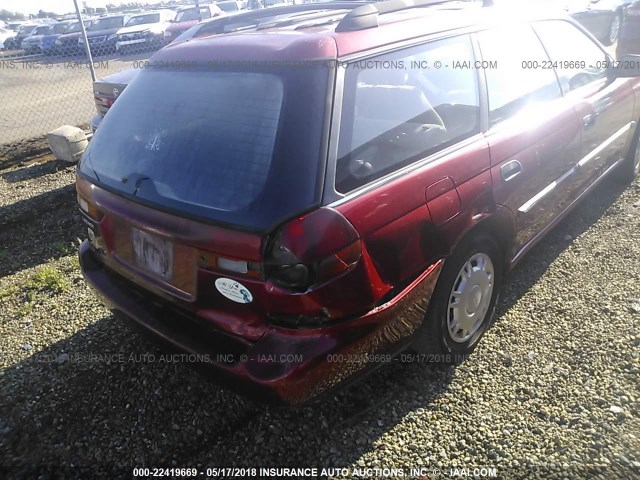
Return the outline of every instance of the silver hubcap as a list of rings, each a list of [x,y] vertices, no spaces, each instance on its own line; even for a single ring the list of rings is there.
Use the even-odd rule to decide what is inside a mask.
[[[450,294],[447,316],[448,331],[452,340],[458,343],[466,342],[475,334],[482,324],[488,310],[491,301],[494,284],[494,268],[490,257],[483,253],[476,253],[463,266],[459,272]]]
[[[610,30],[610,36],[609,38],[612,43],[617,39],[620,27],[620,18],[616,15],[612,21],[612,22]]]

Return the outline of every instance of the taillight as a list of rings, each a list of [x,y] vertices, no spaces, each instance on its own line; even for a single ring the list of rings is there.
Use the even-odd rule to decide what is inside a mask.
[[[79,193],[77,195],[77,199],[80,210],[88,216],[94,221],[98,222],[102,219],[103,215],[92,201],[87,200],[84,196]]]
[[[105,107],[108,109],[112,106],[115,101],[115,98],[109,97],[102,97],[94,94],[94,98],[96,105]]]
[[[329,208],[321,208],[309,214],[292,220],[280,227],[268,242],[264,262],[266,279],[277,285],[299,291],[304,291],[310,287],[324,283],[350,270],[359,261],[361,254],[361,246],[357,230],[338,212]]]

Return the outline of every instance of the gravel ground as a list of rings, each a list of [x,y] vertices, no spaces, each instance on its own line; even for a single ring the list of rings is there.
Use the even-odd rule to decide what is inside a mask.
[[[506,281],[495,324],[468,361],[457,367],[395,362],[321,404],[295,409],[264,407],[215,386],[183,364],[163,362],[154,346],[111,315],[82,281],[76,258],[77,239],[83,236],[74,207],[73,168],[51,160],[41,165],[14,167],[0,174],[0,465],[14,467],[4,472],[11,477],[27,477],[29,464],[100,466],[106,478],[114,478],[111,466],[202,466],[347,467],[349,473],[335,472],[335,478],[370,477],[366,468],[415,468],[440,468],[443,479],[456,474],[455,468],[495,467],[498,478],[640,478],[640,355],[640,182],[624,188],[611,180],[604,183],[524,259]]]

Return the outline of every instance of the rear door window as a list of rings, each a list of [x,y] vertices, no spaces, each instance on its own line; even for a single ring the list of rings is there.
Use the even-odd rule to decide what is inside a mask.
[[[535,28],[556,67],[564,92],[568,92],[593,82],[603,80],[606,76],[606,54],[600,47],[574,25],[566,21],[556,20],[535,23]]]
[[[489,117],[490,127],[511,118],[532,107],[538,106],[544,102],[559,98],[562,94],[554,69],[540,41],[530,25],[519,25],[510,27],[479,32],[478,37],[483,59],[489,66],[485,71],[488,91]]]
[[[340,128],[336,174],[336,191],[345,193],[445,148],[478,132],[480,128],[480,115],[477,74],[471,41],[467,35],[436,41],[349,64],[345,73],[344,98]]]

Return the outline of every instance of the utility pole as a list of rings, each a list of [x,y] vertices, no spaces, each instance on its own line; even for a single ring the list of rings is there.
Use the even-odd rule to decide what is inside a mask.
[[[90,70],[93,82],[97,81],[96,80],[96,76],[91,53],[90,47],[88,41],[83,19],[80,10],[78,6],[78,0],[73,0],[75,7],[77,16],[80,23],[81,33],[87,56],[89,63]]]
[[[198,17],[201,22],[202,20],[202,15],[199,6],[199,0],[195,0],[195,5],[197,9],[198,7]]]

